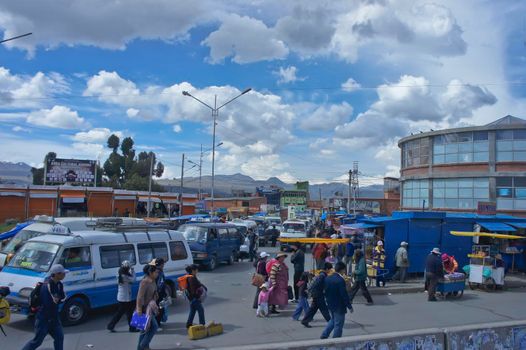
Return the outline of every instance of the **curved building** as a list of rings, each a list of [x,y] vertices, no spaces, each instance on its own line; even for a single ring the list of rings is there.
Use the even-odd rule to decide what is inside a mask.
[[[495,202],[498,213],[526,216],[526,121],[509,115],[485,126],[459,128],[421,133],[402,138],[397,145],[401,148],[401,209],[419,209],[469,212],[476,211],[479,202]]]

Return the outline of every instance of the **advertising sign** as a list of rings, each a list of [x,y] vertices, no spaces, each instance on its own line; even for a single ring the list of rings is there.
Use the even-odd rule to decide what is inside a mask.
[[[96,161],[92,160],[86,160],[64,159],[54,158],[56,159],[48,159],[46,166],[46,184],[90,184],[95,182],[95,167]]]
[[[496,215],[497,211],[496,204],[495,202],[478,202],[477,209],[477,214],[482,215]]]

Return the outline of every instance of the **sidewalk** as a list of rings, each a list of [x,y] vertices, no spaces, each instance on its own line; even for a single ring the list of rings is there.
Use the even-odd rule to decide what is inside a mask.
[[[404,294],[405,293],[415,293],[424,291],[424,281],[423,277],[408,279],[406,283],[387,281],[386,286],[384,287],[377,287],[374,285],[375,281],[373,280],[372,284],[369,288],[368,286],[369,292],[373,295]],[[526,288],[526,273],[513,273],[515,274],[506,275],[504,290],[520,288]],[[469,288],[466,281],[466,289],[470,289]]]

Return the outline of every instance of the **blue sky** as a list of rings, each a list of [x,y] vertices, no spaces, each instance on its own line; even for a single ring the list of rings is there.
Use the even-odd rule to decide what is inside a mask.
[[[211,145],[211,111],[181,93],[184,89],[211,105],[216,94],[221,104],[250,86],[253,90],[220,110],[216,139],[224,144],[216,152],[216,173],[230,174],[239,172],[261,180],[275,175],[285,181],[308,180],[314,182],[343,181],[353,161],[359,161],[363,184],[379,183],[383,176],[398,176],[400,159],[396,140],[413,132],[459,126],[485,124],[506,115],[525,117],[526,7],[524,1],[472,1],[364,0],[311,2],[262,0],[252,1],[134,1],[70,0],[66,4],[55,0],[0,2],[0,28],[5,38],[32,31],[34,35],[0,45],[0,160],[38,165],[49,150],[62,157],[106,159],[105,141],[111,133],[134,138],[137,150],[154,150],[166,166],[165,178],[179,177],[181,154],[197,162],[201,143],[208,149]],[[211,173],[209,153],[202,172]],[[198,173],[194,168],[186,176]]]

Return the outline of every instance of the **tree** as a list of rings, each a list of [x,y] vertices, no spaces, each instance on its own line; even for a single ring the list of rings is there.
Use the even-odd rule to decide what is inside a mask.
[[[36,185],[43,185],[44,183],[44,175],[45,177],[44,171],[48,160],[53,160],[57,158],[57,154],[54,152],[48,152],[45,157],[44,160],[44,167],[38,168],[34,168],[34,166],[31,170],[31,172],[33,176],[33,184]]]
[[[120,141],[119,137],[114,134],[112,134],[108,139],[107,144],[108,148],[113,149],[113,153],[116,153],[120,143]]]
[[[134,143],[133,139],[131,137],[127,137],[122,141],[121,148],[122,154],[125,156],[129,155],[131,151],[135,151],[133,149]]]
[[[154,175],[159,178],[163,175],[164,171],[164,166],[162,162],[158,162],[154,172]]]

